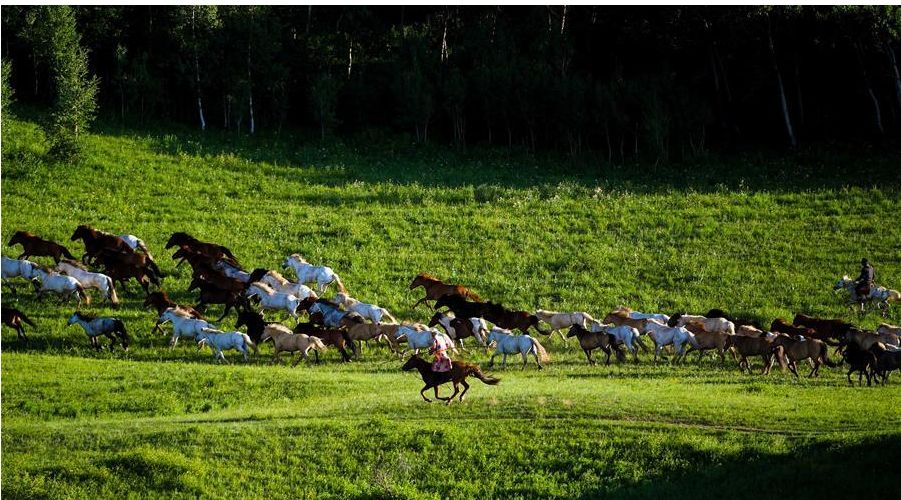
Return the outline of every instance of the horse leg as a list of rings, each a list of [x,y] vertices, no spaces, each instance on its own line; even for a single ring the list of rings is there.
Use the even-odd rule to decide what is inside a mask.
[[[463,386],[464,388],[462,392],[459,397],[459,401],[462,402],[464,399],[464,397],[470,386],[469,386],[464,377],[460,382]]]
[[[457,381],[453,381],[453,385],[454,391],[450,397],[446,399],[446,403],[448,406],[452,402],[459,392],[458,382]]]
[[[589,365],[594,366],[595,364],[591,357],[591,352],[589,349],[583,348],[584,353],[585,352]],[[609,360],[609,354],[608,356],[608,362]]]
[[[789,362],[788,366],[792,374],[797,378],[799,378],[799,376],[797,372],[796,362],[792,360],[792,361]]]
[[[434,387],[435,398],[438,400],[448,401],[451,398],[444,398],[440,397],[438,391],[439,387],[440,386],[436,385],[432,387]]]
[[[556,332],[560,337],[566,346],[567,344],[568,346],[568,340],[562,330],[554,330],[556,331],[550,333],[552,334]],[[535,328],[537,331],[537,326]],[[540,329],[539,332],[540,334]]]
[[[851,370],[850,368],[846,375],[847,377],[848,382],[853,386],[853,382],[850,377],[851,373],[854,371],[853,367]]]
[[[502,368],[506,369],[507,355],[507,353],[503,353]]]
[[[430,384],[426,384],[420,392],[421,395],[425,402],[429,403],[432,401],[426,397],[424,393],[424,392],[430,388]],[[436,389],[436,395],[437,393],[437,387]]]
[[[496,352],[490,357],[489,367],[493,367],[494,365],[494,361],[495,357],[499,354]]]
[[[225,304],[225,308],[223,314],[216,321],[217,323],[222,321],[228,314],[233,306],[230,304]]]

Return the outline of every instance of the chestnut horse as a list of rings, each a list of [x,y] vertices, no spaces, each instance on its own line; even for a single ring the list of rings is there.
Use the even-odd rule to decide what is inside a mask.
[[[312,323],[298,323],[293,329],[293,334],[304,334],[318,338],[327,346],[331,345],[337,348],[341,355],[344,362],[349,362],[351,358],[347,351],[348,346],[354,353],[357,349],[345,330],[322,328]],[[314,352],[317,364],[319,361],[318,352]]]
[[[413,308],[424,302],[431,300],[437,300],[446,295],[451,295],[458,296],[465,299],[470,299],[476,302],[483,302],[480,297],[462,285],[444,283],[434,276],[426,273],[419,273],[412,281],[408,289],[412,290],[421,286],[425,289],[426,296],[415,303]]]
[[[31,256],[43,256],[52,257],[57,264],[63,255],[64,257],[75,260],[77,258],[69,252],[66,248],[50,240],[46,240],[26,231],[16,231],[8,243],[10,247],[20,244],[23,248],[23,253],[16,258],[19,260]]]
[[[842,339],[852,326],[844,321],[833,319],[823,319],[811,317],[801,314],[796,314],[793,320],[793,325],[798,326],[803,326],[814,329],[821,335],[819,338],[822,340],[831,339],[837,341]]]
[[[3,324],[12,328],[16,331],[18,338],[26,342],[28,342],[23,323],[34,327],[35,325],[26,315],[17,309],[6,307],[2,307],[2,324]]]
[[[104,271],[109,277],[125,286],[128,280],[132,278],[137,280],[146,293],[149,293],[149,284],[160,286],[159,276],[154,272],[153,268],[148,264],[149,260],[145,253],[126,253],[108,249],[102,249],[96,257]]]
[[[419,393],[426,402],[432,402],[423,394],[430,388],[434,388],[435,398],[450,404],[460,391],[458,386],[463,385],[464,389],[458,398],[461,403],[470,386],[465,379],[469,376],[474,376],[487,385],[497,385],[501,380],[483,374],[478,365],[457,361],[453,362],[450,372],[433,372],[431,363],[421,358],[417,355],[413,355],[401,368],[405,371],[418,370],[425,385]],[[448,398],[441,398],[438,393],[438,386],[450,382],[454,385],[454,393]]]

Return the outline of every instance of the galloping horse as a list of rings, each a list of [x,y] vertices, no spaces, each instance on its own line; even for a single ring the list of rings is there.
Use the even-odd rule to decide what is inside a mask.
[[[865,305],[868,303],[875,303],[876,307],[882,310],[882,315],[886,316],[891,302],[897,301],[901,301],[901,292],[880,286],[871,287],[870,293],[862,297],[858,296],[856,290],[857,282],[845,274],[834,286],[833,291],[845,290],[848,294],[848,298],[846,303],[851,309],[855,305],[859,305],[861,313],[865,312]]]
[[[242,292],[221,289],[212,284],[195,277],[190,284],[188,290],[189,292],[195,289],[200,289],[199,301],[195,307],[196,310],[203,312],[208,304],[223,304],[225,307],[222,315],[216,321],[221,321],[233,308],[239,311],[243,309],[249,309],[249,302]]]
[[[308,352],[313,349],[316,354],[316,359],[318,364],[318,352],[327,350],[327,346],[317,337],[304,334],[295,334],[288,328],[280,324],[270,324],[265,327],[261,337],[261,341],[272,340],[274,348],[274,353],[273,358],[270,364],[281,363],[280,353],[284,352],[288,352],[292,354],[299,351],[302,355],[297,358],[291,366],[294,367],[303,359],[308,359]]]
[[[18,338],[28,342],[28,340],[23,323],[34,327],[35,325],[25,314],[17,309],[3,306],[2,309],[2,323],[16,330],[17,336]]]
[[[784,356],[788,359],[788,367],[797,379],[798,377],[797,366],[796,362],[800,360],[811,359],[813,363],[812,369],[808,377],[818,377],[818,372],[821,364],[825,364],[830,367],[838,366],[828,358],[827,352],[828,346],[823,342],[816,339],[806,339],[794,338],[784,334],[780,334],[771,342],[771,348],[774,353],[784,352]],[[781,362],[782,356],[779,357]]]
[[[107,275],[88,271],[79,263],[75,261],[64,259],[57,266],[57,271],[74,278],[85,288],[94,288],[100,291],[103,297],[109,300],[114,309],[119,307],[119,300],[112,279]]]
[[[325,266],[316,266],[309,263],[300,255],[295,253],[287,257],[282,264],[282,269],[292,268],[297,278],[298,282],[303,283],[317,282],[317,290],[319,294],[323,294],[327,286],[332,283],[335,283],[341,293],[348,293],[339,276],[329,267]]]
[[[20,260],[8,258],[4,256],[2,258],[2,280],[8,284],[15,294],[15,290],[8,281],[10,278],[21,277],[31,281],[35,277],[34,270],[38,268],[38,264],[28,260]]]
[[[437,300],[446,295],[454,295],[466,299],[470,299],[476,302],[483,302],[480,297],[462,285],[444,283],[435,276],[425,273],[421,273],[414,278],[409,286],[410,291],[421,286],[425,289],[426,296],[415,303],[413,308],[424,302],[431,300]]]
[[[532,354],[536,361],[539,370],[543,369],[541,362],[547,362],[549,358],[545,349],[536,339],[528,335],[514,335],[511,331],[498,328],[493,328],[489,334],[486,340],[489,344],[496,343],[495,351],[491,358],[489,366],[493,366],[495,357],[499,354],[503,355],[502,367],[506,368],[506,360],[508,354],[520,353],[523,359],[523,363],[522,368],[524,369],[528,360],[527,355]]]
[[[23,253],[16,258],[23,259],[30,256],[45,256],[52,257],[57,264],[62,256],[74,260],[77,258],[69,252],[66,248],[61,245],[49,240],[45,240],[27,231],[16,231],[7,245],[11,247],[17,244],[21,244],[23,248]]]
[[[165,247],[167,249],[177,246],[182,247],[187,247],[195,253],[201,253],[216,259],[228,261],[236,266],[240,267],[240,265],[235,257],[229,249],[221,245],[201,241],[184,232],[175,232],[170,237]]]
[[[596,332],[590,331],[577,324],[573,324],[570,328],[567,337],[577,336],[581,347],[585,353],[589,364],[593,366],[597,363],[592,359],[591,351],[598,348],[605,352],[606,356],[605,364],[609,366],[611,353],[616,350],[618,360],[622,359],[624,355],[616,342],[616,339],[611,335],[604,332]]]
[[[267,284],[277,291],[294,295],[300,299],[304,299],[308,297],[319,298],[313,290],[302,283],[295,283],[288,280],[278,272],[259,268],[252,271],[249,276],[249,283],[260,282]]]
[[[500,304],[493,304],[489,302],[487,305],[488,309],[483,317],[500,328],[509,330],[516,329],[520,330],[523,334],[527,334],[529,329],[532,328],[542,335],[549,335],[552,333],[543,331],[538,328],[539,320],[537,316],[526,311],[514,311],[508,310]]]
[[[457,361],[453,362],[450,372],[434,372],[430,362],[424,360],[417,355],[413,355],[402,367],[403,371],[418,370],[425,385],[419,393],[426,402],[432,402],[423,394],[430,388],[434,388],[435,398],[450,404],[459,391],[458,385],[463,385],[464,389],[458,398],[461,403],[470,386],[465,379],[469,376],[474,376],[487,385],[497,385],[501,380],[483,374],[478,365]],[[441,398],[438,393],[438,386],[452,381],[454,392],[449,398]]]
[[[53,292],[59,295],[64,301],[75,295],[79,305],[84,301],[88,306],[91,302],[90,296],[86,293],[84,288],[78,280],[72,277],[68,276],[42,268],[35,268],[34,273],[35,277],[32,282],[39,299],[49,292]]]
[[[226,332],[210,328],[204,328],[196,337],[198,340],[198,348],[209,346],[218,360],[227,364],[230,364],[225,357],[223,351],[231,349],[237,350],[243,354],[244,361],[248,362],[248,354],[249,348],[253,349],[256,354],[258,354],[258,347],[253,343],[248,335],[240,332]]]
[[[103,250],[106,249],[129,253],[133,253],[134,249],[123,239],[113,234],[98,230],[86,225],[79,225],[72,234],[70,241],[82,240],[85,247],[85,251],[80,262],[87,263]]]
[[[334,298],[334,302],[343,305],[347,310],[361,315],[364,319],[368,319],[374,323],[379,324],[383,317],[388,319],[392,323],[399,323],[390,313],[387,309],[373,304],[364,303],[356,299],[352,298],[347,293],[339,293]]]
[[[117,318],[104,317],[98,318],[86,315],[76,311],[67,322],[67,327],[76,324],[80,325],[90,339],[92,345],[97,351],[101,349],[98,338],[102,334],[110,339],[110,350],[114,347],[117,341],[121,343],[124,350],[128,350],[130,338],[126,330],[123,321]]]

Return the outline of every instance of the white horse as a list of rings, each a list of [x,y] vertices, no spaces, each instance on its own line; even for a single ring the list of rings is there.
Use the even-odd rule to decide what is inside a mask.
[[[680,314],[675,326],[679,327],[683,327],[691,322],[697,322],[702,324],[706,332],[717,333],[722,333],[730,335],[735,335],[735,325],[730,321],[723,318],[707,318],[703,316],[696,315]]]
[[[393,333],[395,339],[400,339],[405,336],[407,343],[407,348],[400,353],[400,357],[410,350],[414,350],[415,354],[418,354],[420,349],[428,349],[432,347],[435,336],[440,336],[445,340],[447,345],[454,346],[454,342],[445,334],[433,329],[419,330],[413,327],[405,325],[400,325]],[[457,353],[456,347],[451,347],[452,352]]]
[[[91,304],[90,296],[87,295],[83,286],[78,280],[72,277],[63,275],[57,272],[49,271],[36,267],[33,274],[35,277],[32,281],[39,299],[49,292],[57,293],[63,301],[75,296],[80,306],[82,300],[87,304]],[[39,279],[40,284],[36,283]]]
[[[128,234],[123,234],[118,237],[123,240],[128,246],[134,250],[143,252],[147,255],[148,259],[153,260],[153,258],[145,242],[136,236]]]
[[[247,334],[239,332],[226,332],[210,328],[204,328],[197,336],[199,349],[205,346],[210,347],[218,361],[228,363],[223,351],[233,349],[237,350],[243,354],[244,361],[248,362],[248,347],[253,349],[258,355],[258,349]]]
[[[248,287],[245,294],[248,298],[255,297],[259,297],[262,310],[284,310],[297,321],[299,321],[299,317],[297,313],[297,308],[302,300],[293,295],[276,291],[267,285],[259,282],[255,282]]]
[[[646,330],[648,334],[655,343],[655,354],[654,361],[656,362],[663,348],[667,345],[673,345],[676,354],[675,355],[674,361],[680,358],[684,353],[684,345],[687,343],[696,348],[700,347],[693,333],[682,327],[671,327],[649,319],[646,325]]]
[[[9,258],[4,256],[2,258],[2,280],[12,288],[8,280],[15,277],[21,277],[30,280],[35,278],[34,270],[38,268],[37,264],[31,261],[22,259],[23,260]],[[15,292],[14,287],[12,292]]]
[[[878,308],[883,310],[883,316],[885,316],[891,302],[896,301],[901,301],[901,292],[880,286],[874,286],[870,288],[870,293],[865,297],[858,297],[856,291],[857,282],[845,274],[833,287],[834,291],[845,290],[848,294],[847,305],[851,306],[859,303],[862,312],[866,302],[875,302]]]
[[[376,305],[364,303],[356,299],[352,298],[346,293],[339,293],[334,297],[333,302],[343,305],[348,311],[354,312],[360,315],[365,319],[369,319],[376,324],[380,324],[383,317],[387,318],[391,323],[395,324],[399,323],[386,309]]]
[[[648,350],[640,337],[641,334],[638,329],[625,325],[615,326],[617,325],[605,325],[595,321],[591,325],[591,331],[605,333],[614,337],[617,343],[624,344],[633,355],[634,361],[638,362],[637,352],[639,347],[646,351]]]
[[[67,327],[76,324],[81,326],[89,338],[93,347],[98,350],[101,348],[98,337],[103,334],[111,340],[110,346],[111,350],[116,344],[117,340],[121,342],[124,350],[128,349],[129,342],[130,338],[126,330],[123,321],[117,318],[105,317],[96,318],[76,312],[67,320]]]
[[[575,324],[587,329],[590,322],[596,321],[592,316],[585,312],[576,312],[566,313],[538,309],[535,314],[540,320],[550,325],[551,329],[550,335],[560,330],[569,328]],[[567,340],[565,335],[561,333],[561,337],[566,344]]]
[[[635,311],[625,306],[620,305],[611,313],[626,312],[631,319],[643,320],[644,319],[654,319],[660,321],[666,325],[669,321],[670,317],[668,315],[657,313],[646,313]]]
[[[115,309],[119,307],[119,301],[112,278],[104,274],[88,271],[75,261],[64,259],[57,266],[57,270],[62,273],[72,277],[79,281],[85,289],[94,288],[100,291],[103,297],[109,300]]]
[[[275,290],[284,293],[288,293],[297,297],[302,300],[309,297],[316,299],[320,298],[313,290],[302,283],[295,283],[288,280],[279,273],[275,271],[267,271],[258,281],[267,284]]]
[[[528,354],[533,354],[539,369],[543,369],[542,361],[547,362],[549,358],[545,349],[536,339],[528,335],[514,335],[511,331],[495,327],[490,332],[486,340],[490,344],[495,344],[495,351],[491,358],[489,366],[493,366],[495,357],[499,354],[503,355],[502,367],[506,368],[507,355],[510,354],[520,353],[523,360],[522,368],[524,369],[528,360]]]
[[[317,290],[319,294],[323,293],[328,285],[334,282],[341,293],[346,293],[347,291],[343,283],[339,277],[330,267],[322,266],[315,266],[309,263],[300,254],[292,254],[286,258],[282,265],[282,269],[293,268],[299,283],[317,283]]]
[[[235,279],[243,283],[250,283],[250,274],[235,266],[223,260],[217,260],[213,266],[213,268],[221,272],[226,276],[230,278]]]
[[[202,333],[204,329],[211,328],[215,326],[204,320],[183,316],[176,311],[175,308],[169,308],[161,314],[154,328],[171,321],[173,328],[173,332],[170,341],[170,348],[174,347],[180,337],[185,337],[196,338],[198,334]]]

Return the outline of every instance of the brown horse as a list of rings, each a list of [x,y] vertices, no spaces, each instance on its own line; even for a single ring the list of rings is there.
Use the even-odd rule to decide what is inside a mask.
[[[593,332],[586,329],[580,325],[576,324],[570,327],[567,337],[577,337],[580,345],[586,355],[589,364],[593,366],[597,363],[592,358],[591,352],[595,349],[601,349],[606,355],[605,365],[609,365],[612,352],[616,351],[618,361],[625,359],[625,355],[617,343],[614,336],[603,332]]]
[[[731,338],[731,347],[734,352],[737,352],[740,358],[738,362],[739,367],[742,372],[746,370],[750,375],[750,364],[747,358],[750,356],[761,356],[764,366],[762,374],[766,375],[769,374],[775,360],[772,354],[772,344],[765,336],[757,337],[740,336],[736,335]]]
[[[16,332],[18,338],[28,343],[28,340],[23,323],[33,327],[36,326],[26,315],[17,309],[6,307],[2,307],[2,323],[7,326],[13,328]]]
[[[852,325],[843,321],[835,319],[824,319],[816,318],[800,314],[796,314],[793,320],[793,325],[798,326],[803,326],[814,329],[820,334],[819,339],[825,341],[828,339],[839,341],[852,326]]]
[[[347,334],[352,343],[352,347],[355,356],[359,357],[361,353],[363,342],[371,340],[375,340],[379,342],[384,338],[387,342],[392,352],[397,353],[397,344],[394,336],[383,333],[382,328],[383,325],[371,323],[360,323],[350,326],[347,330]]]
[[[86,263],[104,249],[108,249],[126,253],[134,253],[134,251],[123,239],[118,236],[98,230],[86,225],[79,225],[71,236],[70,241],[82,240],[85,247],[85,252],[80,261]]]
[[[880,377],[883,385],[885,385],[891,372],[895,370],[901,371],[901,351],[888,351],[883,344],[877,343],[869,349],[877,358],[876,374]]]
[[[150,265],[151,261],[146,254],[133,252],[129,253],[104,248],[96,255],[96,259],[109,277],[125,286],[129,279],[133,278],[138,281],[145,292],[149,294],[149,284],[160,286],[159,275],[154,271],[155,265]]]
[[[771,324],[770,331],[774,333],[782,333],[794,337],[798,337],[802,336],[806,338],[814,338],[820,340],[822,340],[823,335],[813,328],[802,326],[796,326],[791,324],[780,318],[775,318]]]
[[[501,380],[483,374],[478,365],[455,361],[452,364],[451,370],[447,372],[434,372],[430,362],[424,360],[417,355],[413,355],[401,368],[405,371],[418,370],[425,385],[420,393],[425,402],[432,402],[423,394],[430,388],[434,388],[435,398],[450,404],[460,391],[458,386],[462,384],[464,388],[458,399],[462,402],[470,386],[465,379],[469,376],[474,376],[487,385],[497,385]],[[448,398],[441,398],[438,393],[438,386],[449,382],[453,383],[454,393]]]
[[[203,242],[184,232],[175,232],[170,237],[165,247],[167,249],[177,246],[182,247],[187,247],[195,253],[205,254],[218,260],[223,260],[240,267],[238,261],[229,249],[218,244]]]
[[[721,365],[725,365],[725,353],[729,350],[732,345],[732,336],[721,332],[706,332],[703,323],[693,321],[686,324],[685,328],[694,334],[699,347],[695,347],[690,345],[683,355],[683,357],[693,350],[698,350],[698,365],[700,365],[702,357],[705,351],[710,350],[715,350],[720,357]],[[733,360],[735,355],[733,354]]]
[[[298,323],[293,329],[293,334],[304,334],[318,338],[327,346],[334,346],[340,353],[344,362],[349,362],[351,358],[347,351],[348,348],[355,352],[356,350],[351,339],[345,330],[322,328],[312,323]],[[317,363],[319,362],[318,351],[314,351]]]
[[[238,292],[243,292],[247,289],[247,284],[237,279],[229,277],[217,270],[204,264],[195,266],[192,274],[192,278],[204,281],[222,290]]]
[[[892,333],[875,333],[870,331],[866,331],[855,328],[851,328],[845,334],[840,343],[840,348],[849,345],[855,345],[864,350],[869,350],[875,343],[879,342],[897,347],[899,346],[899,336]]]
[[[791,372],[798,378],[796,361],[808,359],[813,360],[813,365],[810,373],[807,377],[818,377],[819,368],[823,363],[830,367],[838,366],[828,358],[827,353],[828,346],[824,342],[817,339],[808,338],[803,340],[791,337],[785,334],[780,334],[771,343],[771,350],[778,354],[780,350],[788,360],[788,366]]]
[[[480,297],[462,285],[445,283],[441,281],[436,277],[426,273],[421,273],[414,278],[409,287],[410,291],[422,285],[425,290],[426,296],[415,303],[413,308],[424,302],[431,300],[437,300],[443,296],[448,295],[453,295],[472,300],[476,302],[483,302]]]
[[[842,354],[843,361],[849,365],[849,370],[846,375],[849,383],[853,385],[851,378],[851,374],[856,371],[859,372],[858,380],[858,384],[862,386],[862,378],[865,376],[867,380],[867,385],[870,386],[878,365],[878,361],[876,355],[868,349],[862,349],[856,344],[851,343]]]
[[[59,263],[62,256],[74,260],[77,258],[69,252],[66,248],[50,240],[46,240],[26,231],[16,231],[8,243],[10,247],[20,244],[23,248],[23,253],[16,258],[20,260],[32,256],[43,256],[52,257],[56,263]]]
[[[617,326],[628,326],[636,329],[640,332],[644,334],[648,320],[646,319],[634,319],[630,317],[628,313],[623,310],[617,310],[606,315],[603,321],[604,324],[613,324]]]

